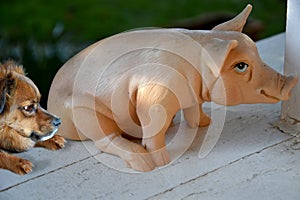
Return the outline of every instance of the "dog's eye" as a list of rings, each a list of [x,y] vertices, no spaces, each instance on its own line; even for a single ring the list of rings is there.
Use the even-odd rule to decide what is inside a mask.
[[[234,66],[235,71],[239,72],[240,73],[246,72],[246,71],[249,66],[248,64],[244,62],[241,62],[237,64]]]
[[[23,110],[28,113],[32,113],[36,111],[35,105],[33,103],[32,105],[28,105],[23,107]]]

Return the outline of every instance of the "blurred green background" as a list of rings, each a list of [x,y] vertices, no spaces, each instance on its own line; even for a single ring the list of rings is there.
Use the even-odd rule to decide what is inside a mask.
[[[49,89],[53,78],[58,69],[71,57],[88,45],[100,39],[126,30],[143,27],[180,27],[200,29],[209,29],[218,23],[236,15],[250,2],[253,6],[253,10],[250,17],[253,23],[248,30],[254,40],[260,39],[285,31],[286,0],[255,0],[251,1],[239,0],[53,0],[49,1],[41,0],[0,0],[0,61],[3,62],[9,59],[13,59],[24,65],[29,77],[37,84],[43,96],[41,105],[45,106]]]

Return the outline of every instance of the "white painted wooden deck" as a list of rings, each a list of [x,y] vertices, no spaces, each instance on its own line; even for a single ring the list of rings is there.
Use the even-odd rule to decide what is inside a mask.
[[[32,173],[24,176],[16,175],[8,171],[0,170],[0,200],[23,199],[132,199],[223,199],[235,200],[240,199],[254,199],[275,200],[279,199],[294,200],[300,200],[300,133],[292,135],[279,130],[271,124],[279,120],[280,112],[280,104],[266,105],[259,104],[257,105],[244,105],[233,107],[228,107],[225,125],[221,136],[217,144],[211,153],[203,159],[198,158],[199,147],[205,128],[199,130],[197,136],[192,145],[182,157],[165,168],[146,173],[130,173],[118,171],[103,164],[100,159],[110,160],[111,164],[123,166],[123,162],[118,158],[99,152],[90,141],[84,142],[78,142],[68,141],[65,149],[55,152],[48,151],[43,149],[34,149],[18,155],[33,162],[35,166]],[[257,42],[263,60],[278,70],[282,71],[284,51],[284,33],[276,36]]]

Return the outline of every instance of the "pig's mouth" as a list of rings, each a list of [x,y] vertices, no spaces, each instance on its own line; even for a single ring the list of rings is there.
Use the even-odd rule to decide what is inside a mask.
[[[262,91],[260,93],[267,98],[270,99],[274,100],[274,102],[276,102],[280,101],[280,98],[267,94],[264,90],[260,90]]]

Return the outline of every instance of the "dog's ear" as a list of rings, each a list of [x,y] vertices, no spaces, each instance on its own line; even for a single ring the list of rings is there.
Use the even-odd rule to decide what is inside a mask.
[[[201,57],[202,69],[203,70],[202,75],[209,76],[209,74],[211,74],[215,77],[219,77],[221,71],[224,65],[226,59],[230,51],[237,46],[238,42],[235,40],[223,40],[215,38],[213,38],[213,39],[207,42],[207,44],[205,44],[204,43]]]
[[[0,114],[2,114],[4,110],[6,102],[7,85],[7,80],[5,79],[0,79]]]
[[[5,109],[9,109],[9,103],[8,105],[9,99],[6,98],[12,96],[16,87],[16,81],[12,73],[8,73],[4,78],[0,78],[0,114],[2,114],[3,113]]]
[[[252,7],[249,3],[244,10],[238,15],[234,18],[228,21],[218,25],[213,28],[212,30],[223,31],[236,31],[241,32],[245,24],[250,13],[251,13]]]

